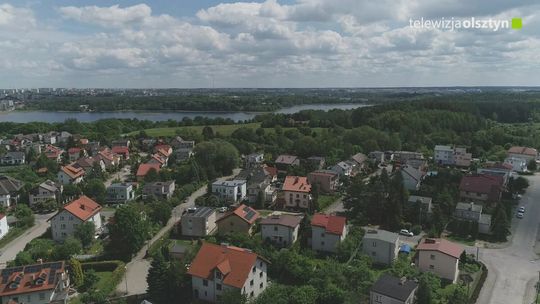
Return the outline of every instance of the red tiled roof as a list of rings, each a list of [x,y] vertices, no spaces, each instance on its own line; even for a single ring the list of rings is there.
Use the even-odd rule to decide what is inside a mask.
[[[317,213],[313,217],[311,223],[312,226],[316,226],[325,228],[326,232],[339,235],[342,235],[344,228],[346,224],[346,218],[341,216],[329,215]]]
[[[69,212],[77,217],[83,221],[86,221],[100,211],[102,207],[97,203],[88,197],[83,195],[77,199],[69,203],[62,208]]]
[[[293,176],[287,176],[283,185],[283,191],[287,191],[302,192],[309,193],[311,190],[311,186],[307,179],[307,177]]]
[[[216,221],[217,222],[222,220],[230,216],[235,215],[239,217],[251,225],[258,219],[260,215],[257,211],[250,207],[243,204],[242,204],[233,211],[225,215]]]
[[[268,166],[264,167],[264,169],[269,175],[273,177],[277,176],[278,171],[277,168],[273,167],[269,167]]]
[[[525,155],[537,157],[538,153],[538,151],[537,150],[533,148],[517,146],[512,146],[508,151],[508,153],[516,154],[520,154]]]
[[[223,284],[238,288],[242,288],[248,278],[250,272],[257,262],[258,255],[247,249],[232,246],[218,245],[204,242],[193,261],[191,266],[188,271],[188,274],[200,278],[212,280],[214,275],[214,271],[216,268],[223,274]]]
[[[75,168],[75,167],[71,165],[67,165],[65,166],[61,166],[61,171],[68,175],[70,178],[75,179],[84,175],[85,173],[84,169],[82,168]]]
[[[437,238],[435,239],[423,239],[421,243],[417,246],[416,251],[437,251],[458,259],[459,259],[461,255],[464,250],[461,246],[455,243],[442,239]]]
[[[47,145],[47,146],[45,149],[45,153],[48,158],[56,158],[63,153],[63,150],[57,147],[51,145]]]
[[[504,183],[504,177],[500,176],[481,174],[476,174],[472,175],[464,176],[461,181],[459,187],[460,191],[466,191],[470,192],[479,193],[491,194],[500,192]]]
[[[0,297],[5,297],[28,293],[48,290],[56,288],[62,273],[64,273],[64,261],[58,262],[31,265],[27,265],[18,269],[12,268],[2,270],[7,273],[11,270],[13,271],[6,281],[2,280],[0,283]],[[53,279],[49,280],[52,276]]]
[[[507,170],[511,171],[513,169],[512,165],[511,165],[507,163],[502,163],[498,162],[487,166],[486,168],[499,169]]]
[[[0,219],[2,219],[6,216],[5,215],[4,213],[0,213]]]
[[[138,169],[137,172],[136,176],[140,177],[144,177],[152,168],[156,170],[158,173],[160,170],[160,164],[155,164],[157,163],[152,164],[144,163],[146,164],[141,164]]]
[[[79,152],[83,149],[77,147],[73,147],[68,149],[68,153],[70,154],[81,153]]]
[[[112,147],[112,153],[123,154],[129,154],[129,148],[126,146],[116,146]]]

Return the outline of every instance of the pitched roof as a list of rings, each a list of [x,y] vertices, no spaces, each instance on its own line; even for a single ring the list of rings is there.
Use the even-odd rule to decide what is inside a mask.
[[[359,164],[363,164],[367,159],[367,156],[365,154],[361,153],[358,153],[354,155],[350,158],[353,160],[357,163]]]
[[[0,195],[3,195],[12,194],[20,190],[23,186],[23,182],[8,176],[0,176]]]
[[[70,178],[75,179],[84,175],[85,172],[83,168],[79,168],[75,167],[72,165],[67,165],[65,166],[61,166],[61,171],[63,172],[70,177]]]
[[[100,205],[88,197],[83,195],[77,199],[65,205],[63,209],[74,215],[83,221],[86,221],[102,209]]]
[[[311,175],[328,176],[333,177],[338,175],[337,172],[330,170],[318,170],[308,173],[308,176]]]
[[[146,164],[141,164],[138,169],[137,172],[136,176],[143,177],[141,176],[146,176],[150,169],[155,169],[158,173],[160,170],[160,164],[155,163],[151,164],[145,163]]]
[[[278,171],[277,168],[273,167],[265,166],[264,169],[269,175],[273,177],[277,176]]]
[[[3,269],[1,272],[2,279],[0,283],[0,297],[10,297],[16,295],[55,289],[59,281],[62,277],[61,274],[64,273],[64,261],[55,262],[22,266]]]
[[[190,275],[205,279],[212,279],[216,269],[222,273],[223,277],[223,284],[238,288],[242,288],[247,280],[250,273],[258,258],[264,259],[249,250],[237,247],[224,245],[217,245],[204,242],[189,268],[188,273]]]
[[[112,152],[114,153],[121,154],[129,154],[129,148],[126,146],[113,146],[112,148]]]
[[[482,174],[474,174],[472,175],[464,176],[461,181],[459,188],[461,191],[465,191],[479,193],[484,193],[489,194],[495,191],[499,191],[503,184],[504,180],[502,176]]]
[[[422,242],[417,246],[416,251],[437,251],[458,259],[459,259],[461,255],[464,250],[461,246],[457,244],[444,239],[436,238],[427,238],[422,240]]]
[[[317,213],[313,217],[311,223],[312,226],[316,226],[325,228],[326,232],[339,235],[342,235],[344,227],[346,226],[346,218],[341,216],[329,215]]]
[[[458,210],[466,210],[481,213],[482,211],[482,205],[472,203],[468,203],[458,202],[455,209]]]
[[[234,210],[235,211],[230,212],[219,219],[215,222],[218,222],[230,216],[238,216],[249,224],[251,225],[258,219],[260,215],[257,211],[250,207],[243,204],[239,206]]]
[[[418,284],[412,280],[402,279],[392,276],[388,274],[383,274],[374,284],[371,288],[371,291],[401,301],[406,301],[417,288]]]
[[[508,153],[525,155],[537,157],[538,153],[538,152],[536,149],[528,147],[514,146],[508,150]]]
[[[71,154],[80,153],[82,149],[78,147],[73,147],[68,149],[68,153]]]
[[[296,161],[298,157],[297,156],[289,155],[279,155],[276,160],[275,163],[291,164],[295,162]]]
[[[373,239],[380,240],[391,243],[395,243],[399,238],[399,234],[391,232],[385,230],[373,229],[368,229],[364,235],[364,239]]]
[[[293,176],[287,176],[284,182],[282,189],[283,191],[287,191],[302,192],[309,193],[311,190],[311,185],[307,179],[307,177]]]
[[[404,176],[409,176],[413,179],[418,182],[421,181],[423,173],[423,172],[411,166],[402,166],[400,170]]]
[[[286,214],[283,214],[279,215],[271,215],[265,218],[264,218],[260,221],[260,225],[279,225],[288,227],[293,228],[297,227],[301,222],[303,218],[304,217]]]

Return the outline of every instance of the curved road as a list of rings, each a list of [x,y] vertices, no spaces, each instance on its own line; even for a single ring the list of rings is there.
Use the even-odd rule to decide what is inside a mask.
[[[513,236],[508,247],[500,249],[480,249],[479,259],[485,263],[488,269],[488,276],[476,304],[527,304],[534,303],[535,293],[535,285],[538,281],[540,268],[540,260],[535,250],[538,239],[537,235],[540,222],[540,175],[527,177],[531,185],[521,199],[520,206],[525,206],[526,210],[524,219],[517,219],[514,215],[512,220],[515,227]],[[466,251],[473,253],[476,249],[469,247]]]

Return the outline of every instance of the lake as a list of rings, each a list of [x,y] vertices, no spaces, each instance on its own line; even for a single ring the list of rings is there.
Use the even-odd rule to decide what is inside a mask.
[[[157,121],[174,120],[181,120],[186,117],[193,118],[200,116],[210,118],[228,118],[237,121],[249,120],[254,118],[259,113],[253,112],[136,112],[132,111],[120,112],[58,112],[36,111],[16,111],[12,112],[4,112],[0,113],[0,122],[11,122],[24,123],[38,121],[51,123],[58,122],[62,122],[69,118],[73,118],[83,122],[90,122],[105,119],[115,118],[120,119],[133,119]],[[364,104],[316,104],[314,105],[300,105],[281,109],[273,113],[290,114],[309,109],[327,111],[333,109],[340,109],[345,110],[368,106]]]

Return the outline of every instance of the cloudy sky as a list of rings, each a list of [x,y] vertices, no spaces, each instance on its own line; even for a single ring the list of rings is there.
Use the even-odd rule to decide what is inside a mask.
[[[536,0],[272,0],[253,2],[202,0],[91,1],[85,0],[16,0],[0,2],[0,88],[40,87],[179,87],[348,87],[494,85],[540,85],[540,3]],[[452,18],[491,18],[509,20],[514,17],[523,17],[523,30],[506,29],[495,32],[489,29],[444,30],[411,28],[409,19],[423,18],[427,19]]]

